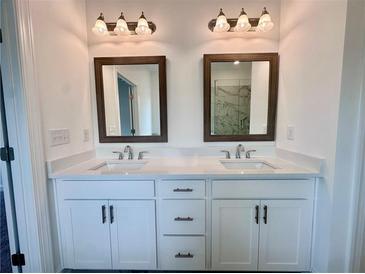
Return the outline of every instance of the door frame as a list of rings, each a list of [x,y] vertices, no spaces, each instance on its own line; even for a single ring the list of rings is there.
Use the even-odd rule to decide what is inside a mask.
[[[3,40],[2,49],[5,53],[2,62],[4,64],[3,75],[5,104],[8,124],[9,145],[14,148],[15,160],[11,162],[13,177],[14,194],[20,249],[25,256],[24,272],[54,272],[52,241],[48,208],[47,183],[40,110],[33,40],[33,33],[30,14],[30,0],[14,0],[12,1],[3,1]],[[5,165],[1,163],[1,169]]]

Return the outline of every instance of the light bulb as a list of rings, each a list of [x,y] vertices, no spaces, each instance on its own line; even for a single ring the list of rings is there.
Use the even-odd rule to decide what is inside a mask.
[[[223,9],[220,9],[220,13],[218,15],[215,26],[213,30],[215,32],[227,32],[230,28],[230,26],[225,15],[222,10]]]
[[[123,12],[121,12],[121,14],[117,21],[116,25],[114,29],[114,33],[118,35],[120,35],[129,34],[130,32],[128,28],[128,26],[123,14]]]
[[[137,26],[135,30],[135,32],[139,35],[150,35],[152,32],[144,15],[144,13],[143,11],[140,17],[139,17]]]
[[[237,23],[234,29],[235,32],[244,32],[248,31],[251,27],[251,24],[249,23],[249,19],[246,13],[242,7],[242,10],[239,17],[237,21]]]
[[[93,32],[98,35],[104,35],[108,33],[108,30],[105,22],[104,19],[103,13],[100,13],[100,15],[97,19],[93,28],[92,29]]]
[[[265,32],[269,31],[274,27],[274,23],[272,22],[270,14],[267,11],[265,6],[262,12],[262,14],[259,20],[258,26],[257,27],[257,31],[260,32]]]

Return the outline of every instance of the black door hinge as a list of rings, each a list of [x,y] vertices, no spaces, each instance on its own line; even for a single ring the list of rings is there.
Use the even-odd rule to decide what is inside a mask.
[[[14,266],[24,266],[25,264],[25,258],[24,254],[20,253],[16,253],[18,254],[13,254],[11,257],[13,267]]]
[[[12,147],[4,147],[0,149],[0,157],[1,161],[10,162],[15,160],[14,151]]]

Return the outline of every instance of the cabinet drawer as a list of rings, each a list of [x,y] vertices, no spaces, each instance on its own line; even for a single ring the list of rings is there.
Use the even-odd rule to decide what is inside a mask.
[[[161,240],[160,253],[160,263],[163,270],[205,270],[205,237],[201,236],[163,236]]]
[[[312,199],[314,194],[314,180],[310,179],[304,180],[296,180],[214,180],[212,183],[212,195],[213,199],[222,198],[232,198],[255,199]]]
[[[161,230],[163,234],[205,234],[205,200],[162,200],[160,206],[160,220]]]
[[[60,196],[64,199],[122,199],[129,198],[144,199],[153,198],[155,195],[154,181],[141,181],[134,181],[62,181],[57,185]]]
[[[158,193],[159,197],[168,198],[205,198],[205,180],[172,180],[170,181],[160,181],[158,184]]]

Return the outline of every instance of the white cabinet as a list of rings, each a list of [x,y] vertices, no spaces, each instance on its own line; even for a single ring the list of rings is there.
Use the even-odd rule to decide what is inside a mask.
[[[261,208],[264,209],[263,216],[267,216],[266,222],[263,218],[260,227],[259,268],[260,271],[308,271],[310,260],[311,237],[312,221],[312,210],[311,201],[305,200],[266,200],[261,202]]]
[[[231,270],[256,271],[258,262],[257,253],[258,255],[258,243],[259,225],[256,220],[256,209],[259,205],[259,201],[239,200],[214,200],[212,206],[212,265],[213,269],[222,270]]]
[[[66,268],[85,269],[107,269],[111,268],[110,244],[110,239],[109,226],[107,222],[107,209],[108,201],[102,200],[70,200],[64,202],[64,208],[61,218],[64,242],[64,263]]]
[[[111,226],[110,224],[113,269],[156,269],[156,251],[155,210],[154,201],[132,201],[134,200],[122,201],[113,200],[109,201],[111,218],[110,220]]]
[[[309,271],[311,242],[312,213],[312,201],[307,200],[214,200],[212,207],[212,263],[213,269],[222,270],[263,271]]]
[[[65,200],[60,220],[64,242],[63,248],[64,260],[64,268],[81,269],[156,269],[156,242],[155,219],[155,201],[131,200]]]

